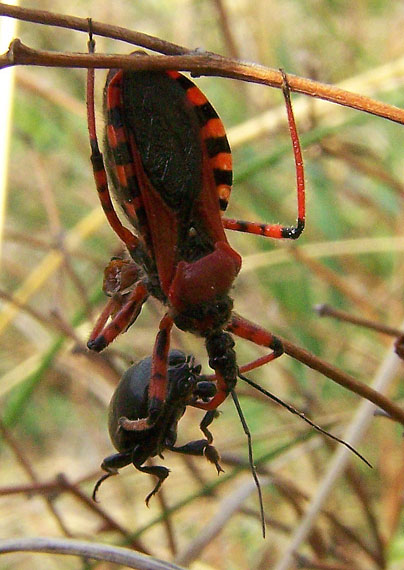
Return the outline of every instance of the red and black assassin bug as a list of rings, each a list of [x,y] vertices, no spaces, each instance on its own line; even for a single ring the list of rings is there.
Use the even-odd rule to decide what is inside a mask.
[[[106,473],[99,479],[94,488],[93,495],[94,501],[99,487],[104,480],[118,473],[118,469],[122,468],[132,463],[139,471],[156,476],[159,481],[146,498],[147,506],[150,499],[159,489],[169,474],[169,470],[162,466],[142,465],[151,457],[162,454],[165,449],[181,454],[203,456],[216,466],[218,473],[223,470],[219,464],[219,454],[211,444],[213,439],[206,423],[200,426],[207,439],[195,440],[181,446],[176,446],[177,432],[177,425],[184,413],[187,406],[199,399],[206,401],[216,393],[215,383],[204,379],[200,374],[201,366],[196,364],[193,356],[187,356],[179,350],[171,350],[168,355],[168,369],[167,373],[168,389],[161,414],[154,424],[147,430],[137,431],[131,430],[132,422],[144,417],[148,412],[148,390],[151,376],[152,358],[148,357],[130,367],[123,375],[115,390],[110,403],[108,424],[111,441],[118,452],[105,458],[101,466]]]
[[[221,217],[228,204],[232,181],[231,153],[223,125],[216,112],[201,91],[187,78],[176,71],[127,71],[114,69],[109,71],[104,92],[104,108],[106,123],[105,151],[107,168],[116,199],[136,234],[123,226],[112,205],[103,159],[97,143],[94,106],[94,70],[89,69],[87,90],[88,120],[94,175],[102,207],[112,228],[125,244],[133,261],[112,260],[106,271],[107,290],[112,296],[91,334],[87,347],[100,352],[134,322],[149,295],[156,297],[168,308],[160,323],[153,351],[147,414],[132,424],[134,430],[148,429],[159,420],[167,395],[167,357],[170,345],[170,333],[173,325],[204,338],[210,365],[215,371],[217,393],[207,402],[197,401],[192,405],[206,410],[209,417],[234,389],[239,374],[271,361],[283,354],[282,344],[276,336],[233,312],[233,301],[228,294],[241,267],[241,256],[229,245],[224,229],[231,229],[276,238],[297,239],[303,230],[305,221],[304,176],[301,152],[285,74],[283,87],[296,167],[298,212],[297,225],[290,227],[232,220]],[[271,349],[271,353],[239,369],[231,333]],[[89,49],[94,51],[94,42],[90,38]]]

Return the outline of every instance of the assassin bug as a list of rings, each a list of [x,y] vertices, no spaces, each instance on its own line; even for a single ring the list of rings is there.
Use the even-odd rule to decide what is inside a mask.
[[[208,402],[197,401],[191,405],[207,410],[208,416],[234,391],[239,371],[231,333],[273,350],[269,354],[239,369],[247,371],[274,360],[284,352],[278,337],[233,312],[233,301],[228,294],[241,267],[241,257],[229,244],[224,230],[229,229],[276,238],[297,239],[303,230],[305,221],[304,176],[301,151],[291,105],[287,79],[283,73],[283,89],[296,166],[298,213],[297,225],[290,227],[232,220],[221,217],[228,204],[232,180],[231,153],[222,122],[202,92],[187,78],[176,71],[166,72],[109,70],[104,93],[104,108],[106,120],[106,163],[116,198],[136,234],[123,226],[114,209],[110,196],[104,162],[97,143],[94,106],[94,70],[89,69],[87,90],[88,120],[94,175],[101,204],[112,228],[125,244],[133,262],[112,262],[107,269],[107,277],[111,275],[115,286],[114,293],[91,334],[87,347],[99,352],[134,322],[149,295],[153,295],[168,308],[161,321],[153,352],[147,414],[133,423],[133,429],[142,430],[154,425],[161,415],[167,395],[167,357],[172,326],[191,332],[204,338],[210,365],[215,372],[217,392]],[[131,288],[124,288],[123,281],[128,272],[132,272]],[[90,36],[89,51],[94,51],[94,42]]]
[[[179,447],[175,446],[177,435],[177,425],[184,413],[186,406],[199,399],[206,400],[212,397],[216,391],[215,383],[204,380],[200,375],[201,366],[195,364],[194,356],[187,356],[179,350],[171,350],[168,355],[167,394],[161,413],[157,421],[145,431],[132,430],[133,423],[148,414],[148,390],[151,376],[152,358],[148,357],[129,368],[123,375],[112,397],[109,408],[109,432],[111,440],[118,453],[106,457],[101,466],[107,473],[99,479],[94,488],[93,499],[95,500],[98,489],[103,481],[113,475],[117,474],[119,469],[132,463],[139,471],[156,476],[159,481],[146,498],[146,504],[159,489],[169,474],[169,470],[162,466],[144,466],[146,460],[157,455],[161,456],[165,449],[178,453],[199,456],[203,455],[216,466],[218,473],[222,470],[219,464],[219,454],[211,444],[212,438],[206,423],[200,426],[207,439],[193,441]]]

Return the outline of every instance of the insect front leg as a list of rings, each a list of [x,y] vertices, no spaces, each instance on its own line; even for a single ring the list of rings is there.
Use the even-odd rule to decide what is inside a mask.
[[[88,348],[97,352],[101,351],[109,345],[118,335],[126,330],[136,319],[140,313],[143,304],[149,296],[148,290],[143,281],[139,281],[132,292],[128,294],[120,309],[115,314],[109,324],[104,326],[111,313],[110,312],[114,307],[113,301],[106,307],[98,320],[87,344]]]
[[[290,90],[286,75],[282,69],[283,83],[282,88],[286,106],[290,134],[292,142],[296,173],[297,203],[297,222],[295,226],[285,226],[277,224],[269,224],[230,219],[223,219],[223,226],[227,229],[260,235],[277,239],[283,238],[290,239],[297,239],[301,234],[305,225],[305,192],[304,169],[301,148],[290,98]]]
[[[110,298],[97,320],[90,336],[90,342],[94,341],[102,332],[109,318],[113,318],[120,309],[128,302],[129,296],[129,292],[140,278],[142,272],[139,266],[135,263],[119,258],[113,257],[107,266],[104,271],[103,288],[104,293]]]
[[[135,420],[130,420],[127,418],[120,418],[119,424],[124,429],[128,431],[142,431],[148,429],[155,424],[162,412],[166,400],[168,379],[167,376],[167,362],[170,345],[170,335],[173,324],[173,320],[167,313],[160,322],[159,329],[156,339],[153,352],[151,375],[148,392],[148,416]]]
[[[204,416],[200,424],[200,428],[203,433],[207,439],[209,443],[213,443],[213,436],[209,429],[208,428],[214,419],[218,417],[220,415],[218,411],[216,409],[214,410],[209,410]]]

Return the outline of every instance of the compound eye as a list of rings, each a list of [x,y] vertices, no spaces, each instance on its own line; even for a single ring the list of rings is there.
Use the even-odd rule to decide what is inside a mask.
[[[180,395],[184,395],[188,393],[193,385],[192,378],[190,375],[188,378],[185,378],[181,380],[178,385],[178,391]]]

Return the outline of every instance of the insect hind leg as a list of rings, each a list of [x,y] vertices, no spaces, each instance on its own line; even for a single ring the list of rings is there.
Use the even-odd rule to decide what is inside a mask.
[[[122,225],[115,210],[111,199],[103,157],[99,149],[96,127],[94,96],[94,86],[95,72],[94,68],[88,68],[87,77],[87,117],[91,151],[91,159],[96,186],[102,208],[112,229],[125,244],[132,255],[137,255],[140,245],[139,238]],[[88,50],[90,54],[95,52],[95,42],[92,36],[91,21],[89,18],[89,33]]]

